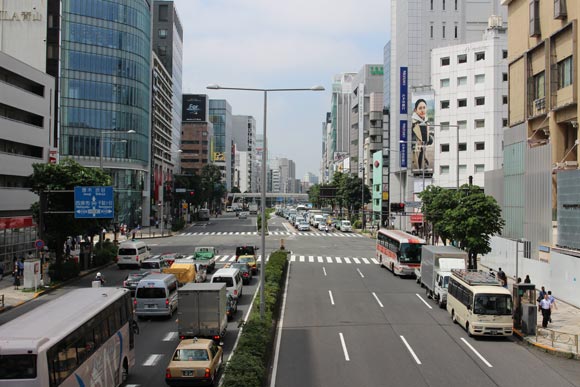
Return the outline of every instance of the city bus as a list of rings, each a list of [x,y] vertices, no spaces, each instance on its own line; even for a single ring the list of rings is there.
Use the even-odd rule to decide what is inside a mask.
[[[380,265],[392,271],[394,275],[409,276],[414,275],[415,269],[420,267],[421,259],[421,247],[427,242],[415,236],[399,230],[392,230],[382,229],[377,233],[376,250],[376,255]]]
[[[126,379],[135,362],[132,305],[130,291],[126,289],[102,287],[94,288],[76,289],[0,326],[0,387],[43,387],[120,386]]]
[[[465,328],[469,336],[511,336],[513,331],[512,312],[512,297],[508,289],[502,287],[496,278],[483,271],[476,271],[453,269],[449,280],[447,300],[447,309],[454,323],[458,323]]]

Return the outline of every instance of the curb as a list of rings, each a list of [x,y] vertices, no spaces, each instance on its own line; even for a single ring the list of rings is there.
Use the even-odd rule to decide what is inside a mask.
[[[551,346],[534,342],[528,339],[518,330],[514,328],[513,330],[514,334],[521,342],[525,342],[528,346],[532,346],[538,348],[538,349],[555,356],[562,357],[570,359],[580,360],[580,355],[573,352],[566,351],[551,347]]]

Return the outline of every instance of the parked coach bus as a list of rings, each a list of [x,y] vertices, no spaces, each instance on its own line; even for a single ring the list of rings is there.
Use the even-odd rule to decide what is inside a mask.
[[[508,289],[503,288],[497,280],[486,272],[453,269],[448,285],[447,308],[452,320],[465,328],[469,336],[475,335],[511,336],[513,331],[512,312],[512,298]]]
[[[40,387],[119,386],[125,381],[134,363],[134,339],[132,327],[133,321],[130,291],[126,289],[102,287],[74,290],[0,326],[0,387]]]
[[[415,269],[420,267],[421,259],[421,248],[425,243],[425,241],[411,234],[398,230],[394,230],[380,229],[377,235],[376,254],[380,265],[385,267],[393,272],[393,274],[403,276],[410,275],[414,275]]]

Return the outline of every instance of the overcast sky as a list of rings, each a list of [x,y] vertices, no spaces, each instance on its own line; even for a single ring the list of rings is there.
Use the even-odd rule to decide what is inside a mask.
[[[174,0],[184,29],[183,77],[183,93],[207,94],[213,99],[226,99],[232,107],[232,114],[252,115],[256,119],[258,134],[263,131],[263,94],[256,92],[207,90],[206,85],[215,83],[222,86],[260,88],[306,88],[316,85],[325,86],[325,92],[281,92],[268,94],[267,138],[270,156],[288,157],[296,162],[296,178],[301,179],[307,171],[319,175],[322,150],[322,125],[326,112],[330,110],[330,93],[333,75],[344,72],[360,70],[365,63],[383,63],[383,47],[389,39],[390,0]]]

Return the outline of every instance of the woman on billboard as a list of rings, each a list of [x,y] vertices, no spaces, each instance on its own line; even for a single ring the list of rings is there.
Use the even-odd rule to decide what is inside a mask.
[[[420,98],[415,103],[412,118],[413,146],[414,146],[413,153],[413,169],[417,169],[421,170],[426,169],[430,169],[432,160],[427,157],[427,151],[426,147],[433,144],[433,136],[430,132],[427,120],[427,104],[425,99]]]

